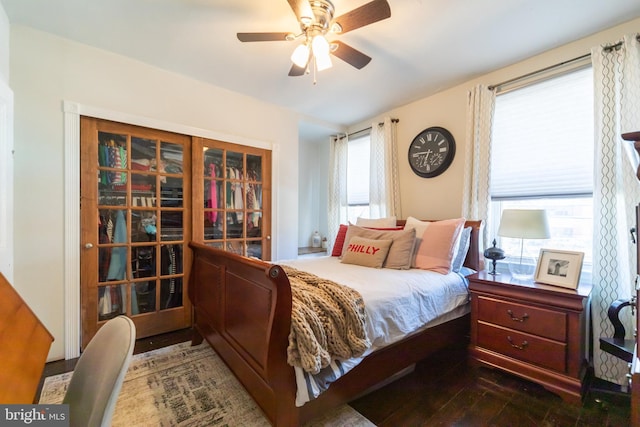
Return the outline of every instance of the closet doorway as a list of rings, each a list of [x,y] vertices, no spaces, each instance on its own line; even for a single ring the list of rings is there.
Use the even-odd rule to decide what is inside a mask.
[[[255,147],[251,147],[210,139],[194,137],[192,147],[193,179],[193,204],[199,208],[193,210],[193,239],[219,249],[264,260],[271,261],[271,151]]]
[[[80,257],[82,346],[83,350],[101,325],[113,317],[123,314],[131,317],[136,325],[138,339],[191,326],[191,307],[187,294],[191,255],[187,244],[192,238],[191,215],[191,140],[190,136],[81,116],[80,146],[81,206],[81,252]]]

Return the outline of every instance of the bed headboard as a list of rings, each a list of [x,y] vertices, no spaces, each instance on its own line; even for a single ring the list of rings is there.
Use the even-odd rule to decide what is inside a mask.
[[[468,267],[474,270],[479,271],[484,268],[484,262],[483,251],[480,245],[483,225],[483,220],[466,220],[465,227],[471,227],[470,247],[464,262],[464,266]],[[397,226],[404,226],[407,220],[397,220]],[[436,221],[434,220],[425,220],[428,221]]]

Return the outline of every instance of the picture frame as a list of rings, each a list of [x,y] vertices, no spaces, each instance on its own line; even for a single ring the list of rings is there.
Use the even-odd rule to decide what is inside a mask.
[[[583,252],[546,249],[541,249],[534,278],[535,282],[568,288],[569,289],[577,289],[580,277],[584,256]]]

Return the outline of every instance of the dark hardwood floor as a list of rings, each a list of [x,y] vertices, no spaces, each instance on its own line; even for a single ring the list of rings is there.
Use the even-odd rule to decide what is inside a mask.
[[[581,406],[566,404],[557,396],[538,385],[498,371],[482,368],[472,369],[467,363],[465,346],[436,354],[418,364],[413,372],[349,404],[377,426],[507,426],[511,427],[542,426],[604,426],[621,427],[630,425],[630,400],[628,395],[592,389],[587,393]],[[190,340],[191,333],[189,329],[138,340],[134,352],[139,353]],[[70,371],[75,364],[75,360],[47,363],[43,377]]]
[[[414,372],[349,404],[378,426],[512,426],[516,427],[535,426],[630,426],[630,400],[628,395],[592,390],[587,393],[581,406],[566,404],[556,395],[536,384],[499,371],[483,368],[471,368],[467,363],[465,346],[436,354],[417,364]]]

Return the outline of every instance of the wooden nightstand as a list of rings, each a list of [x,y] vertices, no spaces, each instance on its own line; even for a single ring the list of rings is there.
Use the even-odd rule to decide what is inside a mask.
[[[582,284],[575,290],[529,282],[514,281],[508,273],[494,276],[483,271],[468,277],[471,296],[471,341],[469,349],[470,360],[476,364],[500,369],[540,384],[549,390],[560,395],[566,401],[580,404],[583,390],[583,381],[587,368],[585,356],[585,310],[591,290],[591,285]]]

